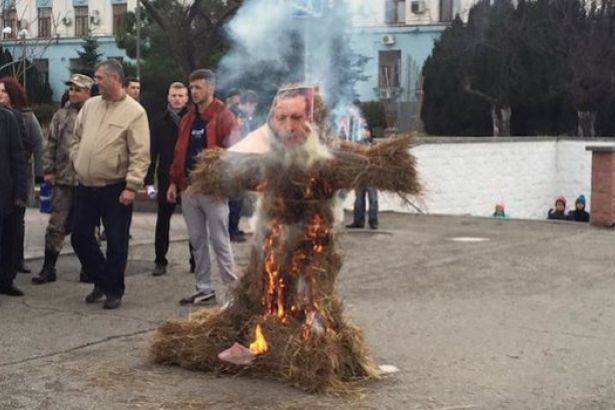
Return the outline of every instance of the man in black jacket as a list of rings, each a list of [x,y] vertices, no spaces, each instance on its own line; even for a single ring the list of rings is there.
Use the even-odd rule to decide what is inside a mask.
[[[26,206],[27,196],[27,183],[26,178],[27,172],[22,141],[17,120],[12,112],[5,108],[0,108],[0,293],[12,296],[22,296],[23,292],[14,286],[13,282],[16,274],[17,260],[16,238],[18,225],[17,212]]]
[[[156,226],[155,243],[156,265],[152,275],[157,276],[165,274],[168,262],[166,256],[169,246],[169,239],[170,219],[175,209],[176,204],[167,202],[166,195],[169,185],[169,170],[173,160],[179,122],[187,110],[186,106],[188,102],[188,89],[182,82],[175,82],[170,85],[168,95],[168,105],[165,111],[154,117],[150,125],[150,143],[151,163],[145,181],[149,197],[153,199],[158,197],[158,208]],[[157,177],[158,189],[154,186],[154,173]]]

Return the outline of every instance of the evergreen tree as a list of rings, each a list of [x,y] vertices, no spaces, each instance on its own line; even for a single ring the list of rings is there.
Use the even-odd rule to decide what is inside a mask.
[[[102,53],[98,53],[99,44],[96,38],[89,33],[83,40],[82,50],[77,50],[78,58],[78,63],[76,67],[71,70],[71,74],[75,74],[77,73],[87,75],[94,78],[95,68],[97,64],[101,62]]]

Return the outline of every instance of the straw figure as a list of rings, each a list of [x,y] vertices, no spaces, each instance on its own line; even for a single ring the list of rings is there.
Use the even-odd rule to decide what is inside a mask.
[[[334,208],[336,191],[372,186],[405,196],[418,194],[420,190],[415,168],[415,161],[409,150],[412,144],[412,137],[396,137],[369,147],[342,141],[336,146],[322,144],[314,116],[319,97],[310,86],[281,89],[274,102],[268,123],[229,150],[205,150],[191,176],[191,191],[225,197],[244,190],[252,190],[260,193],[254,242],[249,265],[232,291],[232,300],[226,308],[198,312],[186,320],[172,320],[161,325],[154,338],[150,353],[155,362],[220,373],[263,376],[285,381],[311,392],[344,390],[354,381],[378,377],[378,369],[369,358],[360,330],[343,317],[341,301],[335,288],[336,279],[342,265],[338,247],[339,232],[335,229]]]

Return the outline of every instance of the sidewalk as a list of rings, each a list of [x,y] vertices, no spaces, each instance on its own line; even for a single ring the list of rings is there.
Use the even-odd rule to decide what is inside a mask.
[[[26,232],[25,247],[25,256],[26,260],[41,258],[44,256],[44,244],[45,232],[48,221],[49,215],[41,213],[36,209],[32,208],[28,208],[26,212],[26,219],[25,228]],[[132,238],[130,242],[130,246],[140,245],[154,243],[156,219],[156,213],[140,212],[135,212],[132,219],[131,232]],[[170,238],[171,242],[183,240],[188,240],[187,230],[182,214],[174,214],[171,220]],[[74,252],[70,243],[70,237],[67,237],[61,254],[72,254]]]

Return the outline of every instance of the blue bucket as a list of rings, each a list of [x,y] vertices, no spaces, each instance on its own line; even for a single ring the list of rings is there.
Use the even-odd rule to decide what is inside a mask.
[[[48,214],[52,212],[53,185],[52,185],[45,182],[41,184],[39,197],[40,199],[40,212],[43,213],[48,213]]]

